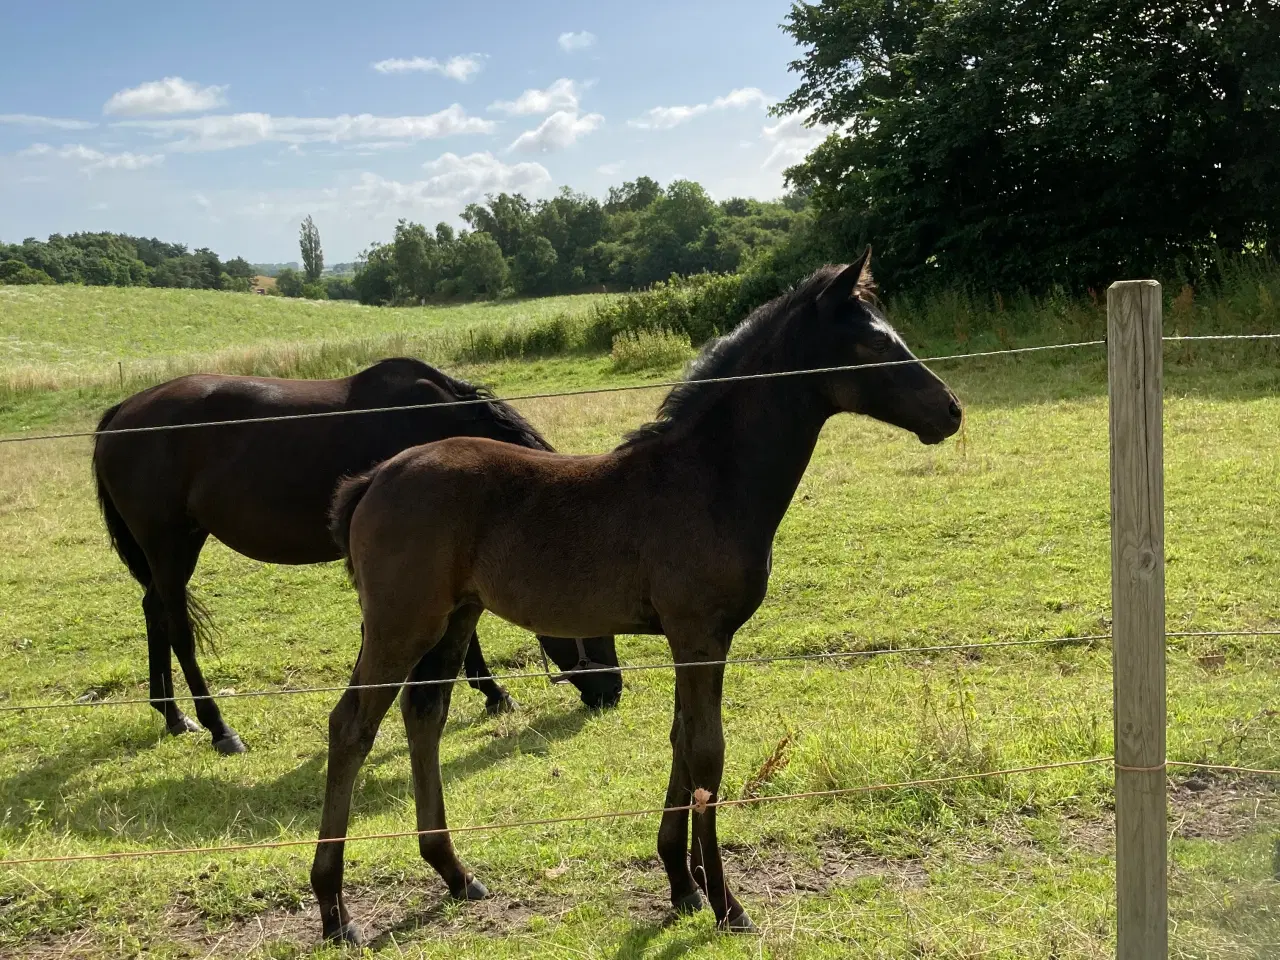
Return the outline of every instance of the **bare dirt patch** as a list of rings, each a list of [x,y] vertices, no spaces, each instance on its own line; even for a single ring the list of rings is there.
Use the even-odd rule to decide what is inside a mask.
[[[1187,839],[1231,840],[1245,836],[1265,824],[1276,825],[1280,820],[1280,791],[1275,784],[1264,780],[1232,781],[1213,779],[1191,778],[1173,786],[1170,791],[1170,817],[1174,836]]]
[[[1169,819],[1171,836],[1175,838],[1228,841],[1244,837],[1260,827],[1280,823],[1280,787],[1266,780],[1230,780],[1207,776],[1195,776],[1169,784]],[[1066,832],[1070,842],[1093,854],[1114,854],[1114,813],[1110,811],[1098,818],[1087,820],[1069,820]]]
[[[498,889],[485,901],[459,904],[433,891],[428,877],[422,886],[398,884],[381,888],[351,888],[346,899],[352,914],[360,924],[367,943],[379,948],[410,941],[438,940],[465,934],[499,937],[528,932],[535,918],[552,923],[574,908],[578,899],[536,887],[504,893]],[[809,855],[771,847],[731,847],[724,851],[727,870],[743,900],[765,906],[876,877],[893,886],[921,886],[929,881],[923,865],[916,861],[894,861],[858,852],[837,839],[825,841]],[[228,924],[210,924],[189,907],[175,906],[160,938],[169,952],[192,957],[252,956],[268,949],[274,954],[309,950],[318,945],[319,923],[314,902],[309,899],[298,908],[277,908]],[[634,862],[622,871],[619,879],[626,893],[618,898],[630,921],[640,925],[666,924],[672,917],[665,876],[656,857]],[[86,929],[31,947],[33,957],[99,957],[112,950]]]

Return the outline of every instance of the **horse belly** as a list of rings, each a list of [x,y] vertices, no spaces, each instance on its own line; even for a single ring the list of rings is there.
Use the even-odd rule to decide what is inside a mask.
[[[638,585],[632,583],[626,574],[611,580],[594,575],[596,570],[576,577],[571,564],[566,569],[514,570],[476,571],[477,593],[486,608],[509,622],[538,634],[559,637],[586,637],[625,633],[654,633],[654,616]]]

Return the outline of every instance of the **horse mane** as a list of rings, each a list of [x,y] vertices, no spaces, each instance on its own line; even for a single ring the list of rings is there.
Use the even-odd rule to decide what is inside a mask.
[[[484,404],[473,404],[470,409],[480,416],[488,416],[502,431],[510,436],[513,444],[546,451],[554,450],[546,439],[514,408],[494,395],[490,389],[452,376],[418,359],[409,357],[385,358],[361,373],[401,374],[414,379],[426,379],[448,395],[460,401],[489,400]]]
[[[631,446],[669,432],[678,424],[694,419],[710,407],[731,388],[733,384],[709,384],[701,381],[780,370],[787,360],[786,337],[790,318],[816,301],[818,295],[845,266],[827,264],[787,292],[758,307],[731,331],[708,342],[690,364],[680,384],[672,388],[660,404],[656,418],[626,434],[621,447]],[[875,303],[870,276],[854,292],[860,299]]]

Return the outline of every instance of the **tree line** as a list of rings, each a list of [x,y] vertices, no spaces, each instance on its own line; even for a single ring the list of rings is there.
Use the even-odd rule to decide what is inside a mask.
[[[240,256],[224,262],[208,247],[189,251],[185,245],[114,233],[75,233],[70,235],[54,234],[44,241],[28,238],[17,244],[0,243],[0,283],[30,284],[75,283],[99,286],[142,286],[231,290],[249,292],[255,269]]]
[[[778,245],[791,231],[804,205],[793,198],[770,202],[740,198],[717,202],[696,182],[677,179],[664,187],[650,177],[641,177],[610,189],[604,200],[565,188],[550,199],[532,201],[520,194],[501,193],[465,207],[461,217],[470,228],[457,231],[445,222],[430,230],[424,225],[401,219],[389,243],[375,243],[361,255],[352,284],[361,302],[371,304],[412,304],[459,297],[538,296],[597,290],[626,290],[640,288],[676,275],[738,271],[753,257]]]

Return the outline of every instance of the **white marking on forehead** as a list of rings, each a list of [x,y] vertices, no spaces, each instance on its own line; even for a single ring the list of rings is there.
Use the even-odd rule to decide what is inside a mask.
[[[891,337],[897,343],[905,347],[905,343],[897,332],[886,319],[873,308],[868,305],[867,308],[873,318],[871,324],[872,328]]]

